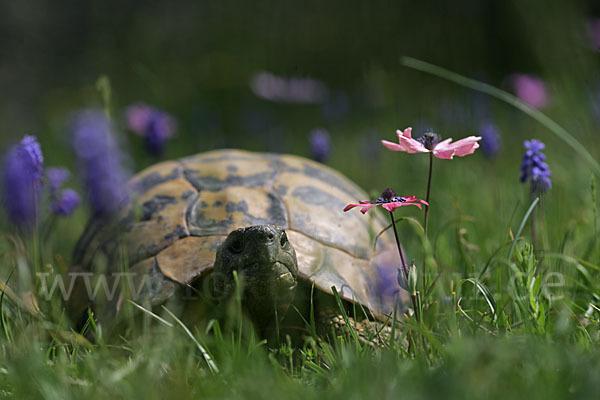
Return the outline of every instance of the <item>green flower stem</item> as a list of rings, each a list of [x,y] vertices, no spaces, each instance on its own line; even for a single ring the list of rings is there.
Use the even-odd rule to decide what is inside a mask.
[[[390,216],[399,253],[400,256],[406,282],[408,282],[408,278],[409,272],[406,264],[401,246],[399,239],[395,222],[392,211],[390,211]],[[418,301],[416,295],[411,293],[411,300],[413,305],[414,315],[418,323],[420,319],[418,308]]]
[[[534,253],[535,255],[536,249],[537,236],[536,233],[536,226],[535,219],[536,221],[535,211],[535,207],[532,211],[531,216],[531,230],[532,244]],[[533,202],[535,199],[535,186],[533,178],[531,181],[531,201]]]
[[[429,169],[427,186],[426,197],[426,202],[429,204],[430,195],[430,191],[432,176],[433,157],[433,153],[431,150],[429,153],[430,158],[429,163]],[[424,232],[426,236],[427,234],[428,220],[429,209],[429,205],[425,206],[424,221]]]
[[[408,269],[406,264],[401,246],[399,239],[395,222],[392,211],[389,211],[393,229],[400,257],[405,277],[408,281]]]

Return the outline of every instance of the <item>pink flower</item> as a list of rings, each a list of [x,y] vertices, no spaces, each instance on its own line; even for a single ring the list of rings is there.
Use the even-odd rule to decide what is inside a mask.
[[[587,26],[588,33],[593,45],[595,50],[599,50],[600,48],[600,20],[599,18],[589,19]]]
[[[512,74],[507,79],[508,83],[515,95],[517,97],[521,100],[536,108],[544,108],[548,103],[549,97],[545,83],[542,79],[536,76],[527,74]]]
[[[364,214],[372,208],[376,206],[380,205],[390,212],[393,212],[396,208],[409,205],[412,205],[422,208],[421,204],[429,205],[426,201],[416,198],[415,196],[403,197],[396,196],[396,193],[391,189],[387,189],[383,192],[381,197],[373,201],[361,201],[357,204],[350,204],[345,207],[343,211],[345,212],[356,207],[362,207],[360,211]]]
[[[453,143],[451,137],[440,142],[440,136],[432,132],[427,132],[418,139],[413,139],[411,136],[412,127],[408,127],[403,131],[397,130],[399,143],[395,143],[384,140],[381,141],[384,146],[393,151],[404,151],[411,154],[418,153],[432,152],[435,157],[442,159],[453,159],[454,156],[463,156],[471,154],[479,147],[478,141],[481,140],[481,136],[470,136],[457,141]]]

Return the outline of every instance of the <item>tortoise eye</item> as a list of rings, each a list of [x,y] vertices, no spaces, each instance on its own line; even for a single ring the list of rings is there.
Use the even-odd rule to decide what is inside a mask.
[[[238,237],[233,239],[229,246],[230,251],[237,254],[242,252],[243,248],[243,244],[241,238]]]
[[[283,232],[280,239],[280,244],[282,247],[286,247],[290,244],[289,243],[287,236],[285,232]]]

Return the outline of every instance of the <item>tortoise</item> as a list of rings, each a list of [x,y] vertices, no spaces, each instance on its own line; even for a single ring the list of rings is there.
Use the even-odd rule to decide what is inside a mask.
[[[368,216],[341,212],[345,205],[367,197],[366,193],[342,174],[324,165],[298,156],[233,150],[215,150],[176,160],[162,162],[143,170],[128,182],[131,201],[111,220],[92,218],[75,247],[70,275],[77,279],[71,302],[72,314],[78,316],[91,305],[101,318],[113,317],[119,313],[127,297],[154,307],[174,297],[190,298],[190,289],[209,291],[212,297],[222,300],[230,297],[234,280],[233,271],[243,278],[243,305],[251,320],[264,332],[283,319],[291,303],[305,313],[317,292],[320,300],[313,303],[320,331],[344,325],[336,299],[332,296],[334,288],[346,306],[366,310],[371,321],[384,319],[395,310],[403,311],[407,294],[395,284],[398,262],[389,250],[393,243],[389,231],[379,236],[375,250],[372,245],[375,235],[385,228],[387,220],[375,212]],[[83,286],[81,277],[100,272],[122,279],[123,265],[128,265],[129,295],[123,289],[100,305]]]

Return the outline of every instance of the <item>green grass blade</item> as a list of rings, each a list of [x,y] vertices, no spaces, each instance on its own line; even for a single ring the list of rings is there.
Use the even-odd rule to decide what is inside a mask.
[[[514,237],[508,256],[508,261],[510,261],[513,252],[517,241],[530,215],[539,201],[540,197],[535,197],[537,198],[533,201],[528,210],[524,216],[518,229]]]
[[[332,291],[343,318],[348,329],[350,333],[356,344],[357,348],[360,348],[360,341],[355,330],[355,326],[350,323],[349,319],[342,303],[341,297],[340,297],[338,292],[335,286],[331,286]]]
[[[208,366],[210,370],[213,374],[219,373],[219,369],[209,353],[204,346],[201,345],[184,323],[171,312],[168,308],[163,305],[162,307],[182,328],[191,339],[200,351]]]
[[[540,123],[562,140],[580,155],[580,157],[588,163],[590,168],[596,175],[600,176],[600,165],[579,141],[564,128],[543,113],[509,93],[493,86],[473,79],[468,78],[459,74],[441,67],[410,57],[401,57],[401,63],[403,66],[431,74],[468,88],[482,92],[505,102],[509,104],[523,112]]]
[[[463,284],[468,282],[474,285],[483,296],[487,303],[495,319],[495,317],[497,312],[497,308],[495,300],[493,296],[483,282],[476,278],[468,278],[459,282],[459,288]]]
[[[174,325],[159,316],[151,311],[134,302],[130,300],[128,300],[132,305],[139,309],[143,312],[149,315],[153,318],[165,325],[169,327],[173,327]]]

